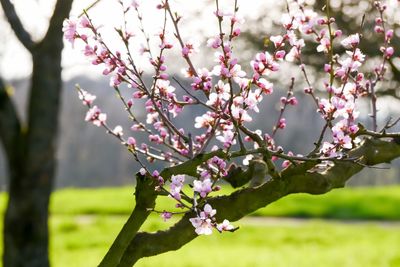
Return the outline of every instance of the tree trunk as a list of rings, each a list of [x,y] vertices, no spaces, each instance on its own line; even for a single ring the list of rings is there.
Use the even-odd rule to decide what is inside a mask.
[[[53,175],[44,171],[38,174],[24,174],[18,166],[14,166],[14,173],[11,177],[9,188],[9,199],[4,224],[4,246],[3,263],[5,267],[44,267],[49,266],[48,249],[48,206],[52,185]]]
[[[69,14],[73,0],[57,0],[47,31],[43,39],[37,43],[33,41],[21,22],[13,5],[10,0],[0,0],[1,5],[14,33],[19,40],[32,55],[33,67],[29,100],[27,126],[22,125],[19,119],[15,108],[5,88],[0,91],[0,138],[4,146],[7,155],[9,171],[9,197],[4,222],[4,242],[3,263],[4,267],[49,267],[48,246],[48,206],[53,185],[56,166],[55,157],[62,82],[61,71],[61,54],[63,47],[63,36],[62,29],[63,21]],[[0,82],[0,87],[4,87]]]
[[[54,179],[56,163],[55,157],[61,87],[61,53],[62,41],[60,37],[58,42],[42,42],[35,49],[33,56],[33,66],[32,81],[30,93],[28,128],[27,132],[22,134],[22,142],[19,146],[19,153],[15,154],[14,160],[9,160],[10,179],[9,184],[9,198],[4,223],[4,252],[3,257],[4,267],[44,267],[49,266],[48,249],[48,207]]]

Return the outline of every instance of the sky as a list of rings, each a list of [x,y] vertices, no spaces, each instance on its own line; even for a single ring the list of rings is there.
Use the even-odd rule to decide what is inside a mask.
[[[213,16],[210,16],[215,8],[212,0],[202,0],[190,1],[190,5],[188,0],[170,0],[171,6],[181,14],[186,14],[182,22],[185,26],[183,33],[184,39],[188,40],[193,39],[197,40],[204,39],[203,36],[211,36],[217,33],[216,23]],[[4,15],[0,7],[0,74],[7,79],[15,79],[27,77],[31,72],[31,68],[30,55],[15,38],[8,24],[4,19]],[[56,0],[13,0],[14,4],[19,15],[25,27],[32,35],[34,40],[40,40],[45,33]],[[262,14],[273,20],[279,20],[280,13],[276,12],[271,12],[276,5],[276,0],[239,0],[240,12],[246,21],[250,21]],[[91,76],[93,68],[88,68],[90,65],[78,49],[73,50],[69,44],[66,44],[63,54],[64,79],[69,79],[80,73],[84,72]],[[90,14],[95,21],[100,21],[105,22],[109,25],[118,25],[121,21],[121,11],[117,0],[102,0],[97,6],[90,10]],[[155,10],[155,6],[161,0],[138,0],[141,4],[146,29],[153,34],[160,28],[160,24],[162,17],[162,12]],[[74,16],[81,14],[82,10],[90,5],[95,0],[75,0],[72,8],[71,15]],[[219,0],[222,6],[231,6],[233,0]],[[355,0],[331,0],[331,6],[338,5],[339,1],[347,2]],[[397,5],[397,0],[388,0],[389,7]],[[361,9],[366,8],[362,1],[358,1],[359,4],[357,8]],[[267,28],[269,25],[254,25],[254,27]],[[398,9],[399,16],[394,16],[400,23],[400,13]],[[389,13],[395,12],[394,8],[389,8]],[[315,0],[306,0],[307,2],[311,3]],[[105,36],[106,39],[112,39],[112,37]],[[123,0],[128,2],[133,0]],[[286,1],[280,1],[281,4]]]
[[[0,54],[0,74],[7,79],[15,79],[27,77],[31,72],[30,55],[16,39],[5,19],[1,9],[0,10]],[[183,22],[186,26],[186,33],[183,34],[185,39],[202,39],[201,36],[206,35],[210,36],[216,33],[216,25],[215,21],[209,19],[215,7],[210,0],[202,0],[194,1],[187,5],[188,1],[182,0],[171,0],[171,6],[181,14],[187,14],[184,18]],[[45,33],[56,0],[13,0],[15,7],[25,27],[31,34],[34,40],[40,40]],[[118,25],[121,20],[121,11],[116,0],[102,0],[97,6],[90,10],[90,15],[97,21],[106,21],[108,25]],[[73,50],[69,44],[66,44],[63,55],[64,78],[68,79],[88,69],[88,63],[83,57],[80,51]],[[160,2],[156,0],[141,0],[141,9],[144,15],[144,21],[146,29],[150,32],[156,32],[160,27],[160,21],[162,13],[155,11],[155,5]],[[244,17],[252,18],[257,13],[262,12],[261,6],[272,6],[273,0],[259,1],[251,0],[251,4],[247,1],[239,1],[240,11]],[[73,16],[78,16],[84,8],[88,7],[94,0],[80,0],[74,2],[71,14]],[[226,0],[222,0],[220,4],[225,5],[232,3],[232,1]]]

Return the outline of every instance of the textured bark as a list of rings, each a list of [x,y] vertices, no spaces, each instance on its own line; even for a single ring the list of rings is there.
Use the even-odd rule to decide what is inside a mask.
[[[280,177],[269,181],[260,186],[254,188],[250,187],[238,190],[228,196],[215,197],[208,200],[209,204],[218,211],[216,217],[217,221],[220,222],[224,219],[235,221],[289,194],[298,193],[323,194],[335,188],[344,187],[347,180],[365,167],[383,163],[390,163],[391,160],[400,157],[400,143],[398,138],[388,140],[366,139],[363,145],[349,153],[350,158],[357,158],[357,162],[349,160],[336,161],[334,166],[322,172],[318,171],[314,168],[318,162],[307,162],[290,167],[281,172]],[[178,249],[192,240],[197,237],[193,227],[188,219],[196,215],[192,213],[188,213],[176,224],[167,230],[154,233],[140,232],[136,234],[125,251],[118,265],[103,265],[108,266],[130,267],[134,265],[139,259],[156,255],[166,252]],[[168,174],[179,174],[172,171],[177,170],[181,174],[191,173],[193,170],[183,168],[177,167],[169,169]],[[184,166],[192,167],[189,160]],[[207,158],[207,154],[202,156]],[[243,172],[244,176],[248,173]]]
[[[61,31],[63,19],[68,16],[73,0],[58,0],[45,37],[39,43],[33,43],[29,34],[24,29],[10,1],[6,0],[1,0],[1,4],[16,35],[23,45],[32,53],[33,69],[29,95],[28,120],[26,126],[22,126],[15,114],[13,123],[6,113],[11,114],[11,101],[1,94],[0,111],[0,136],[7,155],[9,175],[9,197],[4,222],[4,242],[3,263],[4,267],[40,267],[49,266],[48,247],[48,208],[50,196],[53,186],[56,164],[55,158],[61,90],[62,85],[61,72],[61,54],[63,47],[62,31]],[[10,125],[14,131],[8,132]]]

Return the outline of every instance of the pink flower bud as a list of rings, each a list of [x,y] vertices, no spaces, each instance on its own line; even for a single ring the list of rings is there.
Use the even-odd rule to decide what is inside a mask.
[[[131,137],[129,137],[127,141],[127,144],[132,147],[135,147],[136,143],[136,142],[135,138]]]
[[[133,100],[131,99],[130,98],[127,102],[128,109],[129,107],[130,109],[133,105]]]
[[[356,77],[356,81],[359,82],[363,80],[364,78],[364,74],[362,73],[358,73]]]
[[[278,59],[283,59],[286,53],[284,50],[279,50],[281,51],[277,51],[275,54],[275,57]]]
[[[393,35],[394,33],[392,29],[391,29],[387,31],[386,34],[386,39],[389,40],[393,38]]]
[[[241,31],[239,28],[236,28],[233,32],[233,36],[235,36],[236,37],[240,35]]]
[[[182,49],[182,53],[183,57],[187,57],[189,55],[190,51],[190,49],[186,46],[185,45]]]
[[[313,93],[313,89],[310,87],[306,87],[305,89],[304,87],[304,91],[306,94],[310,94]]]
[[[389,58],[394,54],[394,50],[393,47],[387,47],[385,51],[385,55],[388,59]]]
[[[169,76],[167,75],[169,74],[164,73],[160,74],[160,77],[159,75],[160,79],[165,80],[167,80]]]
[[[297,101],[296,97],[291,97],[288,101],[290,105],[294,106],[298,104],[298,99]]]
[[[331,71],[331,65],[329,64],[325,64],[324,67],[324,71],[328,73]]]
[[[374,31],[377,33],[383,33],[384,31],[382,27],[378,25],[377,24],[374,28]]]
[[[286,119],[285,118],[281,118],[279,121],[278,125],[276,126],[280,129],[284,129],[286,126]]]
[[[335,37],[341,37],[343,33],[342,32],[341,30],[336,30],[334,33]]]
[[[289,160],[285,160],[282,164],[282,168],[286,168],[291,164]]]
[[[327,20],[324,18],[318,18],[317,23],[319,24],[317,25],[322,25],[327,24]]]
[[[216,186],[211,190],[214,191],[220,191],[221,190],[221,186],[218,185]]]

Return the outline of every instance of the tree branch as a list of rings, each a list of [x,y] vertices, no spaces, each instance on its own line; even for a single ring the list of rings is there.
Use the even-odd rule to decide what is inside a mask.
[[[46,43],[46,44],[50,41],[55,41],[58,43],[61,38],[62,41],[62,27],[64,19],[67,18],[70,12],[73,0],[57,0],[52,16],[50,19],[48,29],[41,43]]]
[[[334,166],[322,172],[319,172],[310,170],[303,172],[294,171],[289,168],[282,173],[282,175],[287,182],[289,193],[298,193],[321,194],[326,193],[335,188],[340,188],[344,187],[346,182],[354,175],[362,170],[366,166],[371,166],[383,163],[389,163],[394,159],[400,157],[400,143],[397,137],[390,141],[386,141],[378,139],[366,139],[362,145],[349,153],[349,157],[354,158],[359,158],[359,160],[355,162],[349,161],[336,161]]]
[[[26,31],[19,18],[17,14],[14,5],[9,1],[11,0],[0,0],[4,13],[16,36],[19,40],[24,46],[27,50],[32,51],[35,45],[35,43],[32,39],[30,34]]]
[[[281,179],[273,179],[258,187],[241,189],[228,196],[222,196],[209,199],[208,203],[218,211],[216,218],[218,222],[224,219],[235,221],[254,211],[271,203],[289,194],[298,193],[323,194],[335,188],[339,188],[344,186],[346,181],[355,174],[363,169],[365,165],[375,165],[381,163],[386,163],[400,156],[400,143],[398,139],[394,139],[387,141],[376,139],[366,139],[360,147],[350,152],[350,157],[356,157],[360,159],[359,163],[348,161],[335,162],[334,166],[323,172],[311,169],[317,164],[314,162],[305,162],[288,168],[282,172]],[[118,266],[123,267],[131,266],[137,262],[140,258],[147,257],[178,249],[195,238],[198,237],[188,219],[196,215],[188,213],[181,220],[169,229],[164,231],[159,231],[155,233],[138,233],[132,240],[129,246],[125,252]]]
[[[155,206],[155,201],[157,197],[153,180],[139,174],[136,174],[137,182],[136,186],[135,195],[136,204],[134,209],[128,220],[125,224],[114,242],[98,267],[117,266],[123,254],[127,247],[149,215],[151,211]]]
[[[207,153],[200,154],[191,159],[184,162],[180,164],[170,167],[164,169],[160,174],[160,176],[167,180],[173,175],[180,174],[184,174],[195,177],[198,176],[197,172],[197,168],[199,165],[215,156],[221,157],[222,158],[226,157],[226,153],[222,150],[221,149]]]
[[[21,126],[20,121],[18,117],[16,109],[11,99],[8,91],[5,84],[0,77],[0,138],[2,142],[5,149],[6,155],[11,162],[16,152],[16,144],[20,143],[21,131]]]

